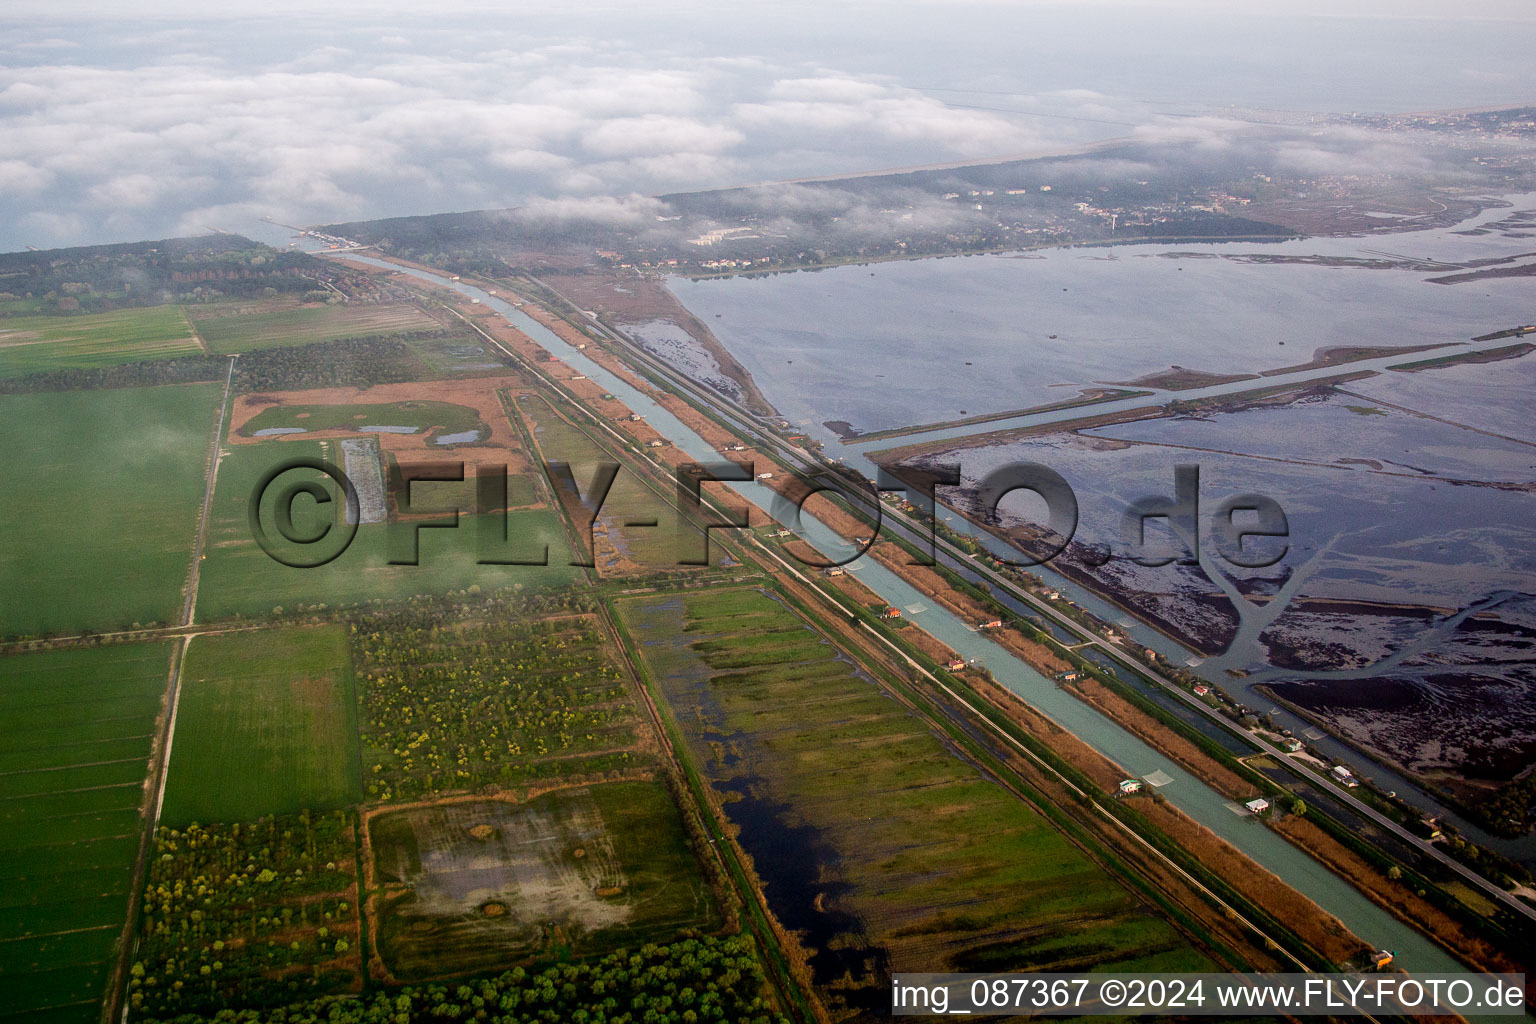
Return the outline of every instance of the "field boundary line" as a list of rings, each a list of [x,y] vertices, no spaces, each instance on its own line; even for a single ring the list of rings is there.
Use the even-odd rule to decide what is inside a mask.
[[[167,675],[166,691],[163,702],[161,733],[150,756],[148,772],[144,781],[144,798],[141,805],[142,831],[129,889],[127,914],[117,944],[117,956],[109,974],[107,989],[102,1005],[101,1024],[113,1024],[114,1019],[127,1020],[127,1007],[123,998],[130,959],[136,945],[134,937],[153,834],[158,823],[169,761],[170,742],[173,734],[180,687],[180,677],[187,649],[196,633],[182,637],[180,644],[173,643]]]
[[[213,443],[206,474],[205,489],[193,551],[193,555],[186,583],[186,591],[181,626],[193,625],[199,584],[200,566],[207,537],[211,508],[222,449],[224,427],[228,414],[233,382],[233,374],[238,355],[232,355],[229,359],[229,364],[217,422],[213,435]]]

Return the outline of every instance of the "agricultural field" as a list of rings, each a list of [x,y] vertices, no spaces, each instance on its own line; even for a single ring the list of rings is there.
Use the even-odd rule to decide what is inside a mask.
[[[388,335],[441,329],[440,323],[409,303],[313,305],[273,309],[261,304],[225,303],[191,308],[188,314],[211,352],[226,355],[262,348],[302,345],[351,337]]]
[[[268,815],[351,806],[360,799],[356,706],[346,631],[341,625],[310,628],[285,628],[195,637],[183,664],[175,732],[160,823],[184,827],[194,822],[248,821]]]
[[[48,652],[0,658],[0,716],[7,724],[7,739],[0,757],[0,1019],[89,1023],[99,1019],[114,943],[123,929],[142,824],[140,809],[155,726],[170,667],[169,646],[156,644]]]
[[[700,558],[704,549],[701,531],[689,525],[680,534],[678,510],[643,483],[633,469],[625,468],[617,475],[592,527],[593,550],[590,555],[600,576],[609,577],[687,568],[679,564],[683,558]],[[598,462],[614,461],[588,435],[558,415],[542,397],[535,395],[520,395],[516,405],[544,462],[569,462],[576,484],[587,494]],[[581,501],[577,494],[565,492],[559,496],[568,512],[580,511]],[[712,562],[718,567],[722,553],[719,544],[710,546]],[[654,521],[656,526],[638,525]]]
[[[352,654],[360,692],[364,776],[368,800],[387,801],[490,786],[513,786],[530,780],[628,771],[651,763],[651,740],[640,722],[624,671],[596,616],[578,612],[473,619],[445,618],[433,610],[381,612],[355,625]]]
[[[721,923],[711,895],[689,846],[676,807],[665,787],[655,782],[616,782],[544,793],[524,803],[487,799],[420,806],[377,814],[368,823],[372,861],[369,888],[381,892],[371,907],[378,953],[389,976],[401,981],[450,976],[557,957],[585,957],[672,939],[683,929],[712,929]]]
[[[138,929],[139,942],[129,974],[128,1001],[134,1017],[169,1017],[184,1013],[210,1014],[229,1007],[259,1007],[300,1001],[323,993],[359,991],[362,977],[355,827],[350,812],[266,817],[253,822],[156,829]]]
[[[414,337],[405,342],[415,355],[435,374],[441,376],[457,376],[493,372],[501,375],[511,371],[504,357],[490,353],[478,336],[471,334],[453,334],[441,337]]]
[[[180,306],[166,305],[76,316],[17,317],[0,320],[0,378],[52,370],[101,367],[136,361],[199,354],[203,351],[186,316]]]
[[[1083,970],[1209,970],[1205,955],[1029,807],[964,759],[785,605],[762,590],[727,590],[620,600],[616,604],[654,685],[665,698],[703,775],[723,797],[723,813],[740,828],[739,843],[755,863],[773,911],[785,928],[802,936],[816,989],[835,1017],[884,1015],[890,1007],[883,977],[893,971]]]
[[[473,440],[484,439],[489,430],[475,411],[465,406],[442,402],[421,401],[366,405],[344,404],[275,404],[267,407],[245,422],[238,430],[243,437],[264,436],[263,432],[317,432],[331,430],[409,434],[430,432],[425,439],[430,442],[440,441],[443,437],[474,435]]]
[[[211,514],[206,560],[202,564],[199,603],[200,620],[218,619],[236,615],[267,615],[277,608],[292,610],[299,605],[346,605],[378,599],[393,600],[479,587],[487,590],[518,585],[530,590],[564,586],[578,578],[557,515],[546,509],[517,509],[505,515],[506,542],[501,541],[502,515],[472,516],[475,482],[418,484],[412,491],[424,508],[457,503],[466,510],[455,529],[424,529],[419,532],[419,564],[391,564],[390,532],[398,523],[363,523],[345,553],[319,568],[295,568],[271,559],[252,536],[248,504],[256,484],[267,471],[296,457],[322,458],[340,468],[344,463],[339,442],[297,440],[232,446],[223,454]],[[318,512],[331,513],[322,521],[337,524],[345,504],[338,492],[332,505],[317,508],[309,498],[296,503],[294,520],[301,529],[319,529]],[[479,564],[486,558],[539,558],[548,547],[548,565]],[[280,486],[305,479],[326,480],[317,473],[297,470],[283,475]],[[410,553],[408,526],[397,537],[397,552]],[[262,521],[273,530],[272,495],[270,490]]]
[[[0,397],[0,444],[9,455],[0,474],[0,517],[7,525],[0,547],[0,571],[7,583],[0,597],[0,635],[112,630],[140,622],[174,622],[179,618],[181,588],[190,562],[205,481],[206,456],[222,387],[216,384],[49,393]]]

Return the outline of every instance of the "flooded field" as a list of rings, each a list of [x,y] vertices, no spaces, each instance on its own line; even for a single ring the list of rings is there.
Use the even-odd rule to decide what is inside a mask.
[[[1198,969],[1210,961],[1183,936],[1022,802],[987,777],[775,598],[754,589],[621,601],[620,612],[708,780],[761,880],[772,912],[800,941],[819,996],[836,1019],[874,1019],[889,1012],[887,977],[894,970],[1071,969],[1091,964],[1129,970]]]
[[[702,344],[677,323],[666,319],[655,319],[628,325],[628,332],[647,349],[687,373],[690,377],[713,388],[733,400],[740,400],[741,386],[722,370],[717,360]]]
[[[373,884],[379,885],[378,953],[390,973],[401,979],[496,969],[561,950],[581,953],[604,952],[624,944],[666,940],[684,926],[713,927],[718,919],[698,868],[686,846],[678,814],[664,788],[654,783],[616,783],[552,792],[522,804],[498,800],[451,802],[378,814],[369,823]]]
[[[1441,285],[1431,281],[1465,265],[1528,254],[1536,247],[1526,233],[1485,228],[1536,202],[1527,194],[1452,229],[1434,230],[1358,239],[1317,238],[1270,244],[1133,245],[889,263],[767,276],[668,282],[681,303],[711,327],[787,420],[831,443],[838,439],[824,424],[839,421],[864,432],[1037,406],[1076,397],[1080,391],[1178,369],[1220,374],[1259,372],[1308,362],[1322,349],[1456,343],[1533,319],[1529,280],[1510,278]],[[679,368],[694,373],[695,363],[680,359]]]
[[[1536,755],[1536,638],[1531,610],[1536,578],[1536,445],[1371,400],[1375,379],[1214,411],[950,448],[925,455],[921,463],[960,463],[965,483],[952,501],[975,517],[975,483],[999,466],[1030,460],[1061,472],[1075,492],[1082,512],[1075,545],[1052,566],[1085,582],[1210,659],[1201,673],[1239,687],[1261,686],[1328,720],[1338,731],[1413,773],[1457,788],[1509,779]],[[1131,560],[1120,528],[1124,511],[1140,498],[1172,495],[1177,465],[1199,466],[1201,558],[1152,568]],[[1212,551],[1210,517],[1224,497],[1260,493],[1278,501],[1289,522],[1283,557],[1274,567],[1242,570]],[[1024,544],[1040,512],[1026,500],[1009,498],[1001,505],[997,528]],[[1188,553],[1157,527],[1143,554]],[[1101,566],[1089,564],[1107,548],[1122,555]],[[1279,553],[1281,540],[1251,539]],[[1222,677],[1226,669],[1244,674],[1239,682]]]

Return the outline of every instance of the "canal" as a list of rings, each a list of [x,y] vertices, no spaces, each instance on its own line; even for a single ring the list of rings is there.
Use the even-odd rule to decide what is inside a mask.
[[[1074,698],[998,646],[875,561],[865,557],[853,565],[859,579],[884,600],[903,610],[906,617],[966,658],[975,658],[989,669],[998,682],[1133,775],[1142,776],[1161,770],[1173,779],[1158,791],[1188,816],[1201,823],[1335,916],[1364,941],[1396,951],[1398,965],[1417,973],[1451,973],[1468,969],[1440,948],[1386,912],[1312,858],[1255,819],[1234,812],[1232,802],[1086,704]],[[453,289],[494,310],[572,369],[601,384],[685,453],[702,462],[721,459],[719,453],[666,409],[570,345],[521,310],[479,288],[446,277],[348,252],[346,258]],[[824,525],[806,513],[801,523],[807,541],[826,552],[844,544]],[[774,491],[754,483],[732,485],[744,498],[768,512]]]

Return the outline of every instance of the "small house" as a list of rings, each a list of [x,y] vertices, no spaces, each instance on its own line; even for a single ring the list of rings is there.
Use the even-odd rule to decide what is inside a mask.
[[[980,623],[978,627],[980,629],[997,629],[1002,627],[1003,623],[1001,619],[994,619]]]
[[[966,666],[966,662],[962,659],[957,659],[948,660],[946,668],[951,672],[963,670]]]
[[[1304,748],[1303,743],[1298,739],[1293,737],[1285,740],[1282,744],[1283,749],[1290,753],[1296,753],[1301,752]]]
[[[1210,687],[1204,684],[1201,684],[1194,686],[1193,691],[1196,696],[1204,697],[1210,694]]]
[[[890,619],[901,618],[901,611],[894,607],[887,607],[882,614],[883,618]]]
[[[1118,793],[1123,796],[1130,795],[1141,791],[1143,784],[1139,779],[1132,778],[1128,778],[1118,782]]]
[[[1343,765],[1336,765],[1332,768],[1331,773],[1336,780],[1343,782],[1348,780],[1352,777],[1352,773],[1350,769]]]
[[[1246,802],[1244,805],[1248,811],[1256,815],[1266,813],[1270,808],[1270,804],[1268,800],[1263,798],[1256,798]]]
[[[1393,962],[1395,955],[1393,952],[1384,949],[1375,951],[1371,956],[1371,960],[1375,968],[1379,970],[1385,968]]]
[[[834,566],[827,569],[826,576],[833,577],[845,575],[845,570],[841,567]]]
[[[1070,670],[1057,673],[1055,679],[1060,682],[1070,682],[1078,680],[1080,676],[1079,672]]]

